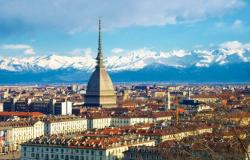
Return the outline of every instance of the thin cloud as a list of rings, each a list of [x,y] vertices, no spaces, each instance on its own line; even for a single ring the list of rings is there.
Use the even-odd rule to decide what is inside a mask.
[[[11,50],[15,50],[26,49],[33,48],[29,45],[23,44],[5,44],[7,45],[2,45],[1,47],[2,49]]]
[[[77,56],[81,56],[82,55],[92,57],[94,53],[92,49],[90,48],[77,48],[75,49],[74,49],[68,52],[69,55]]]
[[[242,27],[243,24],[241,20],[238,19],[234,21],[232,27],[237,29],[238,28]]]
[[[36,54],[33,48],[29,48],[29,49],[24,50],[24,54],[29,55],[35,55]]]
[[[25,55],[35,55],[36,53],[33,48],[32,46],[25,44],[7,44],[0,46],[0,49],[5,50],[11,50],[9,51],[13,50],[11,51],[16,50],[22,50]]]
[[[173,1],[169,0],[126,0],[122,1],[112,0],[105,1],[95,0],[90,1],[88,0],[73,0],[75,1],[67,0],[62,1],[60,0],[38,0],[34,1],[20,0],[13,0],[0,1],[0,19],[1,23],[16,24],[15,21],[19,24],[25,25],[31,28],[47,28],[49,27],[66,30],[70,34],[74,34],[83,30],[91,28],[95,28],[97,19],[100,16],[105,20],[105,28],[109,29],[110,28],[136,26],[156,26],[179,23],[180,22],[192,22],[205,19],[211,17],[216,17],[227,13],[232,10],[245,6],[245,1],[241,0],[189,0],[185,1],[181,0],[177,0]]]

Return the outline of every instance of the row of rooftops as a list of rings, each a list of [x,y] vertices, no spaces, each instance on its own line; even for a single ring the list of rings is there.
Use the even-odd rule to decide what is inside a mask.
[[[159,123],[157,124],[150,123],[146,124],[140,124],[132,126],[118,127],[112,127],[101,129],[97,129],[89,130],[85,131],[78,135],[85,136],[89,136],[93,137],[100,136],[106,136],[123,135],[134,134],[148,136],[158,136],[171,135],[183,132],[194,131],[196,131],[204,129],[211,129],[215,128],[215,126],[205,125],[207,124],[196,122],[184,122],[180,123],[176,123],[170,124],[167,126],[162,127]]]
[[[77,116],[44,116],[42,117],[37,117],[22,119],[19,120],[9,121],[0,122],[0,129],[3,128],[10,128],[25,127],[34,125],[35,122],[41,121],[45,123],[62,122],[80,120],[85,120],[87,119]]]
[[[19,121],[12,121],[0,122],[0,130],[5,129],[12,128],[27,127],[32,126],[38,121],[26,121],[23,120]]]
[[[59,135],[55,135],[48,137],[49,136],[44,136],[29,140],[28,142],[21,144],[24,146],[41,146],[46,147],[44,146],[51,147],[63,147],[68,148],[89,149],[104,149],[113,148],[121,146],[128,146],[140,143],[148,142],[149,141],[154,141],[149,138],[148,138],[138,135],[114,136],[116,137],[94,137],[78,136],[74,137],[72,136]]]
[[[90,116],[73,116],[75,115],[68,116],[70,115],[64,116],[45,116],[41,113],[37,112],[0,112],[0,116],[13,116],[28,117],[32,117],[30,118],[29,118],[18,120],[7,122],[0,122],[0,127],[16,127],[20,126],[21,127],[34,125],[32,124],[37,121],[42,121],[46,123],[60,122],[67,121],[78,120],[82,120],[88,118],[88,119],[95,118],[100,118],[99,114],[100,115],[105,115],[106,118],[107,117],[113,118],[115,117],[124,118],[128,118],[131,116],[122,116],[107,114],[98,113],[96,117],[95,114],[95,113]],[[150,115],[142,114],[137,114],[139,115],[134,114],[130,117],[152,117],[171,116],[170,113],[155,113]],[[105,117],[104,116],[100,116],[103,117]]]
[[[44,114],[40,112],[0,112],[0,117],[3,116],[13,116],[28,117],[39,117],[44,116]]]
[[[93,119],[110,118],[155,118],[166,117],[170,117],[174,115],[176,113],[172,111],[160,112],[142,111],[130,112],[119,114],[111,112],[104,111],[102,112],[84,112],[83,111],[82,116],[87,118],[88,119]]]
[[[107,128],[95,130],[89,130],[84,132],[80,134],[68,135],[60,135],[44,136],[33,139],[23,144],[25,146],[31,146],[56,147],[76,148],[81,149],[105,149],[112,148],[120,146],[128,145],[129,146],[136,143],[141,143],[146,141],[150,141],[149,135],[175,134],[187,131],[195,131],[200,129],[213,128],[210,126],[208,126],[201,123],[182,123],[180,124],[172,125],[168,127],[164,128],[156,129],[151,125],[147,125],[143,126],[143,124],[139,130],[136,126],[126,127]],[[204,140],[211,141],[215,141],[219,146],[219,142],[224,142],[224,140],[218,140],[218,137],[223,137],[220,135],[225,135],[225,133],[206,133],[205,136],[192,136],[188,138],[185,138],[179,142],[173,141],[167,141],[160,143],[158,147],[153,147],[154,152],[161,148],[165,148],[174,147],[180,144],[188,144],[191,150],[194,146],[189,143],[196,142],[203,142]],[[154,132],[153,130],[164,131],[159,134],[158,132]],[[150,127],[150,129],[141,129],[145,127]],[[202,138],[200,141],[197,137]],[[149,149],[152,147],[148,147]]]
[[[144,135],[153,136],[158,136],[171,135],[180,133],[185,132],[189,132],[201,130],[208,129],[212,129],[216,126],[210,126],[205,124],[199,123],[200,124],[190,123],[178,123],[180,124],[171,125],[166,127],[156,128],[151,128],[147,130],[142,130],[138,132],[142,132],[140,134]]]
[[[67,115],[65,116],[47,116],[39,118],[36,119],[39,120],[40,120],[46,123],[60,122],[67,121],[83,120],[84,119],[85,121],[85,118],[77,116],[71,115],[72,116],[68,115]]]
[[[250,113],[248,112],[238,112],[234,113],[230,113],[226,115],[225,114],[225,118],[245,118],[245,117],[250,119]]]
[[[172,141],[166,141],[161,143],[156,146],[144,146],[130,147],[128,151],[125,152],[128,153],[136,153],[137,155],[150,154],[159,155],[166,158],[180,157],[186,157],[186,158],[190,157],[194,158],[193,156],[198,154],[194,154],[192,153],[202,152],[206,152],[212,154],[234,154],[234,158],[238,159],[235,156],[240,154],[244,156],[245,151],[243,146],[242,145],[246,147],[247,148],[250,144],[250,139],[249,135],[244,139],[239,140],[236,136],[229,138],[223,138],[223,136],[220,136],[216,134],[210,133],[206,133],[206,134],[199,136],[192,136],[184,138],[180,141],[170,140]]]

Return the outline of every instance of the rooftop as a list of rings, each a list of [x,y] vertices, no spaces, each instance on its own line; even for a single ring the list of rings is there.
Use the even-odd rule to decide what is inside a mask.
[[[47,146],[54,147],[56,146],[69,148],[90,149],[105,149],[112,148],[120,146],[124,146],[126,145],[128,146],[136,144],[145,142],[146,141],[153,141],[148,138],[136,135],[119,136],[111,137],[93,137],[79,136],[75,137],[71,136],[65,136],[55,135],[50,137],[46,136],[40,137],[33,139],[32,139],[27,142],[22,144],[23,145]]]
[[[0,112],[0,116],[16,116],[31,117],[37,117],[44,116],[44,114],[40,112]]]

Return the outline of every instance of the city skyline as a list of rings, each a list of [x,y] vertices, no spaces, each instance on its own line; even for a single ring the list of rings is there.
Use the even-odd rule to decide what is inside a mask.
[[[0,0],[0,159],[35,160],[159,160],[228,159],[250,159],[250,14],[250,2],[246,0],[126,0],[119,1],[115,0]]]

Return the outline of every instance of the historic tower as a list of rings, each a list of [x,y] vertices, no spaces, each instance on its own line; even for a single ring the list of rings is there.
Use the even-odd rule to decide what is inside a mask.
[[[101,20],[99,20],[99,30],[98,49],[98,54],[96,58],[97,62],[95,69],[88,82],[86,94],[85,99],[85,106],[88,107],[98,107],[109,108],[116,107],[116,97],[113,85],[111,79],[106,71],[103,60],[104,59],[102,49],[102,44],[101,25]]]

